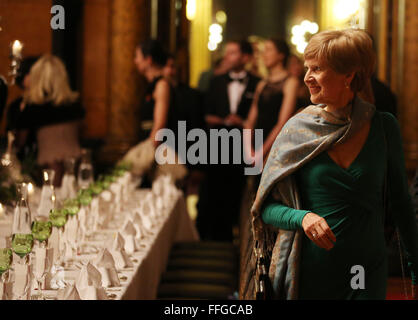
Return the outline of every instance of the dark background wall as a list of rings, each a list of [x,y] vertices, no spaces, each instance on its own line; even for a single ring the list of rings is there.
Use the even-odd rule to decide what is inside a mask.
[[[225,33],[225,40],[247,37],[251,35],[256,35],[264,37],[279,36],[284,37],[286,32],[285,23],[287,8],[291,5],[291,1],[283,0],[214,0],[214,14],[218,8],[222,8],[226,13],[228,18]]]

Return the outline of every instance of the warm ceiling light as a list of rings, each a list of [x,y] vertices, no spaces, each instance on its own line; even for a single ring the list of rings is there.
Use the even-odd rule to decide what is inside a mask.
[[[187,0],[186,9],[186,15],[187,19],[191,21],[194,20],[194,19],[196,15],[196,0]]]
[[[217,21],[218,22],[222,24],[226,23],[227,19],[227,16],[225,12],[221,10],[216,13],[215,17]]]

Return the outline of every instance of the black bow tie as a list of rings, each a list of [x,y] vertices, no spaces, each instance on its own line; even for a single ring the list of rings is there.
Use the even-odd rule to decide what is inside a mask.
[[[229,74],[228,77],[228,82],[239,81],[237,82],[244,83],[247,77],[248,76],[246,76],[239,78],[232,78]]]

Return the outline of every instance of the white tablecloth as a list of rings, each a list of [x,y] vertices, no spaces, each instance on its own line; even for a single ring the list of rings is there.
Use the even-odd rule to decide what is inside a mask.
[[[186,208],[186,204],[184,196],[182,192],[178,192],[176,197],[172,199],[172,203],[167,203],[166,213],[162,219],[158,220],[152,231],[154,233],[144,238],[140,243],[140,251],[134,252],[131,257],[135,267],[118,270],[118,274],[121,281],[121,287],[105,288],[108,296],[112,299],[134,300],[139,299],[155,299],[157,296],[158,287],[162,273],[165,271],[172,245],[176,242],[185,241],[198,241],[199,237],[193,222],[190,218]],[[98,241],[87,241],[86,244],[95,246],[97,248],[103,248],[109,238],[113,237],[122,226],[126,214],[121,214],[117,224],[114,229],[100,230],[95,235],[101,235],[102,239]],[[75,265],[65,270],[64,280],[69,284],[73,284],[79,272]],[[134,192],[135,197],[134,201],[142,201],[151,190],[149,189],[141,189]],[[76,257],[76,260],[83,261],[91,261],[97,256],[96,252],[91,254],[83,254]],[[2,221],[2,236],[10,234],[11,228],[10,222]],[[44,295],[50,299],[54,299],[57,294],[57,290],[44,290]],[[37,290],[33,290],[33,294],[37,294]]]
[[[193,223],[190,218],[187,212],[184,196],[181,193],[167,218],[158,228],[155,235],[147,245],[147,249],[142,254],[138,265],[136,266],[119,296],[122,299],[156,299],[157,293],[160,278],[166,267],[171,247],[175,242],[186,241],[191,241],[198,240],[198,235]]]

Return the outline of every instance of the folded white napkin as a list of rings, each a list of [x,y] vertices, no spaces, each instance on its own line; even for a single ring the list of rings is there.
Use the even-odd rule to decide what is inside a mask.
[[[67,284],[64,279],[65,279],[65,271],[63,267],[53,265],[51,269],[51,273],[47,275],[46,284],[48,290],[50,288],[55,290],[57,289],[64,288],[68,285]]]
[[[105,228],[109,225],[108,224],[112,218],[113,208],[114,207],[112,203],[112,194],[109,190],[105,190],[100,193],[99,200],[99,209],[100,207],[99,213],[100,211],[99,218],[99,223],[100,227]]]
[[[123,236],[129,235],[136,236],[136,230],[132,221],[128,217],[128,220],[127,218],[123,227],[122,232]]]
[[[126,253],[131,254],[139,250],[139,245],[136,238],[136,230],[131,220],[127,219],[124,226],[122,230],[122,234],[125,241],[125,246],[124,246]]]
[[[99,198],[95,197],[94,197],[90,204],[91,210],[90,209],[91,225],[91,230],[93,231],[97,231],[98,227],[99,219]]]
[[[163,194],[164,187],[163,186],[163,181],[160,179],[158,179],[154,181],[152,185],[152,193],[157,196],[159,196]]]
[[[142,207],[138,212],[139,214],[142,222],[141,226],[147,230],[147,231],[151,231],[153,227],[152,217],[151,219],[150,215],[146,214]]]
[[[121,187],[120,183],[116,182],[115,182],[110,185],[110,189],[114,195],[114,201],[116,214],[120,213],[121,209]]]
[[[94,265],[89,262],[87,264],[83,266],[76,280],[76,286],[80,293],[80,290],[86,287],[92,286],[98,288],[102,287],[101,280],[101,273],[94,266]]]
[[[43,277],[43,278],[41,282],[41,289],[43,290],[51,288],[49,283],[48,285],[46,280],[47,276],[51,271],[53,259],[53,249],[47,248],[42,248],[38,247],[34,249],[35,259],[34,273],[35,277],[39,279]]]
[[[74,284],[58,290],[57,299],[60,300],[81,300],[81,298],[76,286]]]
[[[69,215],[68,218],[67,222],[65,226],[65,232],[64,230],[66,247],[65,252],[65,259],[70,261],[73,257],[76,250],[76,243],[78,235],[79,222],[78,221],[77,216],[73,216]]]
[[[103,287],[97,288],[93,286],[86,286],[88,287],[80,288],[77,287],[81,300],[109,300]]]
[[[93,264],[89,262],[83,266],[76,280],[75,284],[78,291],[82,300],[106,300],[108,299],[104,289],[102,286],[102,277],[100,271],[96,269]]]
[[[136,209],[134,212],[134,213],[132,221],[136,230],[136,238],[139,239],[144,238],[144,230],[142,230],[143,226],[142,218],[140,214]]]
[[[0,282],[0,300],[12,300],[13,298],[13,287],[14,283],[8,279],[8,276],[5,280]]]
[[[52,264],[56,264],[58,262],[60,251],[60,244],[62,245],[60,242],[60,232],[58,228],[54,227],[52,227],[52,231],[50,236],[48,240],[48,247],[49,249],[53,249],[52,252],[53,255]]]
[[[94,258],[93,264],[97,267],[111,268],[115,268],[115,262],[111,254],[108,250],[107,248],[103,248],[97,256],[95,260]]]
[[[119,270],[126,268],[130,268],[134,266],[133,263],[127,254],[124,249],[120,250],[111,250],[111,253],[114,259],[116,268]]]
[[[81,207],[77,215],[78,223],[78,240],[79,242],[83,242],[85,240],[86,228],[86,211],[84,207]]]
[[[74,198],[76,197],[76,179],[74,175],[66,174],[64,174],[61,185],[62,185],[60,192],[60,197],[61,199]]]
[[[27,265],[18,263],[15,263],[13,267],[14,271],[13,278],[13,293],[14,299],[22,298],[26,300],[30,299],[31,288],[33,276],[31,268],[31,265]]]
[[[109,202],[110,202],[112,198],[112,194],[109,190],[105,190],[100,193],[100,196],[104,201]]]
[[[122,235],[118,232],[117,233],[113,241],[113,243],[109,247],[113,248],[110,251],[114,259],[116,268],[120,270],[121,269],[127,268],[129,267],[133,267],[133,264],[131,260],[125,251],[125,241]]]
[[[111,253],[105,248],[104,248],[93,262],[101,274],[102,278],[102,287],[111,287],[120,286],[119,278],[117,273],[114,259]]]

